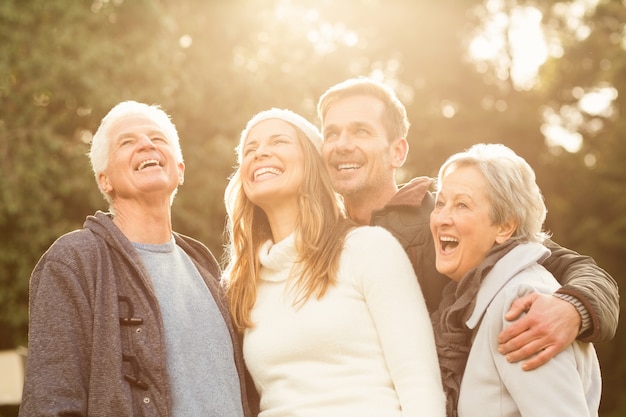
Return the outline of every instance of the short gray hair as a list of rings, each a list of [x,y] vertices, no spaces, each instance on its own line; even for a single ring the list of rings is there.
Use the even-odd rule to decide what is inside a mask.
[[[525,242],[543,242],[548,236],[542,229],[547,212],[543,196],[536,182],[536,176],[531,166],[511,149],[501,144],[477,144],[465,151],[453,155],[446,160],[439,170],[437,185],[437,190],[441,189],[442,180],[451,169],[464,166],[472,166],[477,168],[484,176],[488,184],[488,194],[492,207],[490,215],[493,224],[499,225],[511,220],[517,221],[518,225],[511,238]]]

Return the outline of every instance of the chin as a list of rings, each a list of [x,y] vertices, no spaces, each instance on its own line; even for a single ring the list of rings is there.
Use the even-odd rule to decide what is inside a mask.
[[[444,275],[450,279],[458,282],[461,278],[456,278],[458,274],[456,270],[452,268],[448,268],[442,267],[437,266],[436,268],[438,272]]]

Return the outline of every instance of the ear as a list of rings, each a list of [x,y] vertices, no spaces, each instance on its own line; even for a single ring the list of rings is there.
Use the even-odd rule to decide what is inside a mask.
[[[113,186],[111,185],[107,176],[105,173],[100,173],[98,176],[98,180],[97,180],[100,190],[105,193],[108,194],[112,191],[113,191]]]
[[[399,168],[404,165],[407,157],[409,148],[408,141],[404,138],[399,138],[392,143],[391,148],[391,163],[394,168]]]
[[[184,175],[185,167],[184,162],[180,162],[178,165],[179,177],[179,185],[183,185],[184,181]]]
[[[512,235],[516,230],[518,225],[516,221],[510,220],[499,226],[496,236],[496,243],[501,244],[505,242],[510,239]]]

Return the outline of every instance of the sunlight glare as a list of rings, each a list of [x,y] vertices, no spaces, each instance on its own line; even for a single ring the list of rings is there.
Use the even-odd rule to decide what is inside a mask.
[[[181,36],[179,39],[179,44],[183,49],[187,49],[188,48],[192,45],[193,41],[193,38],[189,35],[186,34],[186,35]]]
[[[541,129],[548,145],[552,147],[559,146],[571,153],[577,153],[582,147],[583,137],[580,132],[584,131],[591,135],[596,134],[602,129],[604,124],[602,118],[611,117],[615,111],[613,102],[618,96],[618,90],[611,86],[601,86],[586,91],[581,87],[572,88],[572,97],[578,100],[574,105],[563,105],[557,113],[554,109],[547,107],[542,111],[543,121]],[[589,119],[585,114],[593,117]]]
[[[309,7],[296,4],[289,0],[283,0],[274,8],[274,18],[278,21],[289,22],[294,25],[294,30],[300,31],[305,30],[307,39],[314,47],[317,53],[321,55],[329,54],[335,51],[338,45],[344,45],[350,47],[355,46],[359,40],[358,36],[355,32],[350,30],[342,23],[332,24],[322,20],[319,11],[313,7]]]
[[[613,112],[612,102],[618,97],[618,91],[613,87],[602,87],[600,88],[596,88],[585,94],[580,98],[578,104],[580,109],[590,115],[595,116],[610,117]]]
[[[585,16],[596,8],[599,0],[576,0],[569,2],[560,2],[555,4],[553,8],[555,15],[560,16],[565,22],[567,27],[574,35],[577,40],[581,41],[587,38],[591,32],[591,28],[583,23]]]
[[[588,168],[592,168],[596,166],[597,162],[597,159],[595,155],[590,153],[589,153],[584,156],[584,163]]]
[[[488,14],[484,19],[482,31],[469,42],[469,53],[473,61],[478,64],[482,61],[490,61],[499,79],[510,78],[517,88],[527,90],[533,87],[538,70],[548,57],[548,48],[541,23],[542,19],[542,14],[537,8],[529,6],[525,7],[519,6],[512,9],[508,15],[503,0],[489,0],[485,4]]]
[[[571,153],[576,153],[582,148],[583,136],[578,132],[573,132],[566,129],[563,126],[547,124],[541,125],[541,131],[545,137],[547,145],[552,147],[559,146]]]
[[[558,113],[548,106],[543,110],[542,114],[544,122],[541,126],[540,130],[545,137],[546,143],[549,147],[561,147],[571,153],[576,153],[581,149],[583,141],[582,134],[577,130],[583,124],[583,117],[579,110],[573,106],[562,106]]]
[[[456,115],[457,111],[457,106],[452,102],[448,100],[445,100],[441,102],[441,112],[444,118],[450,119],[454,117]]]
[[[509,30],[509,35],[513,52],[511,68],[511,77],[515,83],[517,85],[525,90],[529,90],[533,87],[537,73],[540,67],[546,60],[548,56],[546,43],[541,25],[542,13],[535,8],[532,7],[514,8],[511,18],[511,26]]]
[[[510,78],[516,88],[522,90],[531,90],[535,84],[539,68],[544,64],[549,56],[557,58],[563,54],[563,48],[560,41],[556,36],[546,36],[542,20],[543,16],[538,8],[531,6],[512,6],[504,0],[485,0],[483,7],[476,10],[482,22],[482,28],[472,39],[468,46],[468,54],[479,72],[487,72],[484,63],[488,63],[498,78],[505,80]],[[591,28],[585,24],[585,17],[596,8],[599,0],[574,0],[567,2],[556,2],[552,9],[555,15],[563,21],[566,27],[579,42],[590,36]],[[625,28],[623,45],[626,50],[626,30]]]
[[[358,35],[354,32],[347,29],[342,23],[334,24],[335,25],[325,22],[316,29],[310,29],[307,34],[307,38],[314,46],[318,54],[323,55],[328,54],[336,50],[338,44],[350,47],[355,46],[359,40]]]

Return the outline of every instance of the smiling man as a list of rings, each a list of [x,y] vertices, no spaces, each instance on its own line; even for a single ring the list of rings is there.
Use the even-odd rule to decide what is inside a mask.
[[[361,224],[380,225],[390,230],[403,246],[411,259],[429,310],[434,311],[440,304],[443,288],[449,279],[435,270],[435,250],[429,228],[429,218],[434,206],[434,195],[430,190],[432,179],[419,176],[400,188],[395,181],[395,171],[405,163],[409,147],[406,139],[409,125],[405,108],[393,91],[383,84],[366,78],[354,78],[330,87],[320,98],[318,104],[318,116],[322,124],[323,143],[322,154],[336,191],[342,195],[349,217]],[[507,319],[512,320],[528,311],[499,335],[500,350],[511,363],[524,360],[523,369],[530,370],[542,365],[578,338],[585,341],[606,341],[612,338],[617,327],[619,311],[619,296],[616,282],[590,258],[576,253],[548,240],[545,244],[553,254],[542,264],[564,285],[552,295],[530,294],[517,300],[512,306]]]
[[[87,218],[82,229],[60,237],[42,257],[32,273],[30,287],[29,347],[24,392],[19,416],[105,416],[181,416],[194,415],[251,416],[247,401],[241,348],[219,289],[220,269],[213,255],[203,244],[189,237],[173,232],[171,224],[171,205],[178,186],[183,183],[185,167],[176,129],[166,113],[158,107],[127,100],[117,105],[104,118],[94,137],[89,155],[98,186],[109,205],[110,213],[99,212]]]

